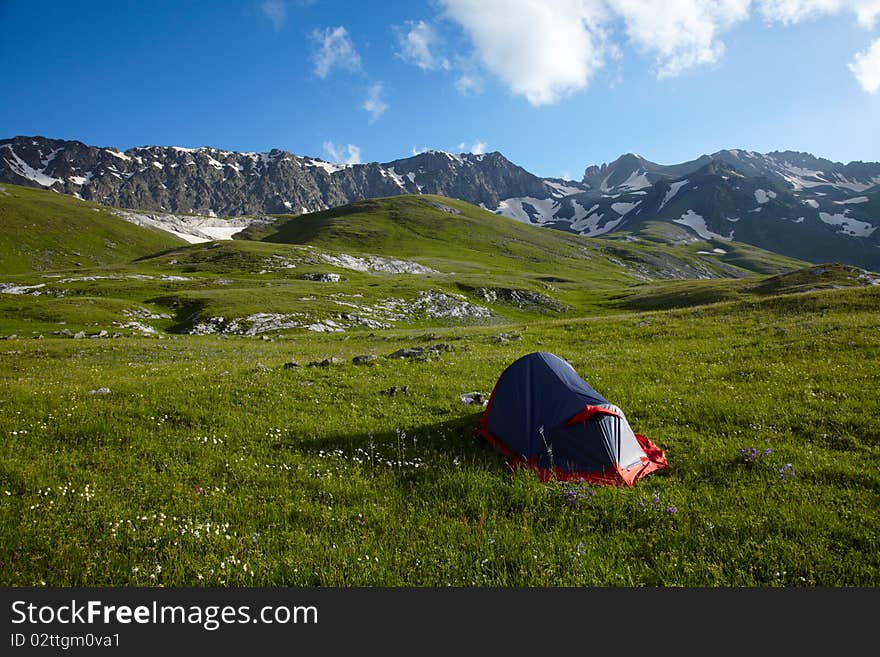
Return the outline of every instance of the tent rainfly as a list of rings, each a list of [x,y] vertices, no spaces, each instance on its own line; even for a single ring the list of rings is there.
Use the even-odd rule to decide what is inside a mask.
[[[477,430],[495,449],[507,457],[512,466],[534,468],[543,480],[581,480],[599,484],[633,486],[638,480],[652,472],[669,467],[664,453],[646,437],[633,432],[622,411],[604,398],[581,378],[567,361],[551,353],[535,352],[522,357],[509,366],[498,379]]]

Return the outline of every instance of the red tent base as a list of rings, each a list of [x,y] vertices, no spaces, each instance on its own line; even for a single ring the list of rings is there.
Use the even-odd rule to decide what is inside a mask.
[[[525,459],[514,453],[510,449],[482,426],[477,429],[477,433],[508,459],[508,463],[514,468],[527,468],[536,472],[542,481],[581,481],[594,484],[633,487],[638,480],[651,473],[669,467],[664,452],[648,438],[639,434],[635,434],[640,446],[646,455],[642,462],[626,469],[617,466],[601,472],[571,471],[558,468],[545,468],[537,466],[537,459]]]

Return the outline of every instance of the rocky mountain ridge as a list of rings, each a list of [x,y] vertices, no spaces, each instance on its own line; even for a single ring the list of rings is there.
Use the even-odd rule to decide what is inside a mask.
[[[430,151],[385,163],[337,164],[276,149],[263,153],[158,146],[138,147],[122,151],[36,136],[0,140],[0,181],[49,189],[115,207],[151,212],[221,216],[258,216],[268,214],[302,214],[344,205],[360,199],[409,194],[433,194],[460,199],[517,220],[594,237],[624,230],[631,239],[637,239],[645,225],[659,221],[679,227],[693,238],[736,239],[796,257],[817,261],[836,260],[869,267],[880,266],[880,162],[837,163],[805,153],[781,150],[765,154],[736,149],[724,150],[679,164],[661,165],[629,152],[611,163],[587,167],[581,181],[538,177],[496,152],[481,154]]]

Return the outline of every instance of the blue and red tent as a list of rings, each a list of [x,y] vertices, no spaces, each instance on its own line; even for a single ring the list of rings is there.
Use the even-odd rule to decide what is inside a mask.
[[[537,471],[543,480],[581,480],[600,484],[633,486],[638,480],[650,473],[669,466],[663,451],[647,438],[633,432],[623,412],[604,398],[581,378],[567,361],[551,353],[537,352],[522,357],[509,366],[499,377],[480,422],[477,432],[508,459],[511,465],[529,467]]]

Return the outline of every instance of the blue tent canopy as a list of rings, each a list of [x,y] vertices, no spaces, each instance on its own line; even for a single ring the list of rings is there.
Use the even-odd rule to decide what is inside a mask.
[[[498,379],[480,425],[479,433],[505,455],[534,467],[545,477],[578,478],[606,483],[632,483],[649,472],[667,466],[662,452],[647,439],[634,433],[621,410],[612,404],[582,379],[567,361],[549,352],[536,352],[522,357],[509,366]]]

